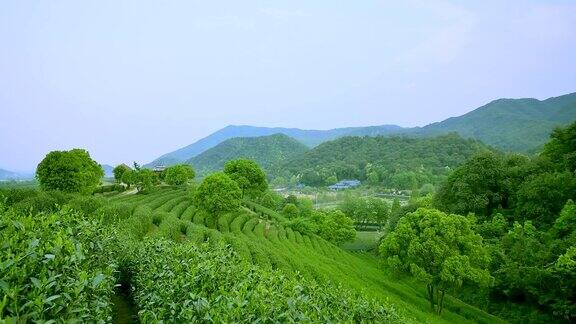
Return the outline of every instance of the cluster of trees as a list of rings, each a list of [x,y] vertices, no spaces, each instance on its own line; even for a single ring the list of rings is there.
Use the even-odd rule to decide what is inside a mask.
[[[170,166],[161,172],[157,173],[147,168],[142,168],[135,162],[132,168],[124,164],[116,166],[113,171],[115,180],[119,183],[124,183],[129,188],[134,184],[139,192],[148,191],[158,184],[162,181],[170,185],[183,185],[187,183],[195,177],[195,172],[191,166],[186,164]]]
[[[454,167],[458,166],[477,152],[488,148],[476,140],[464,139],[455,134],[450,134],[432,138],[387,137],[346,137],[324,143],[296,158],[291,159],[278,171],[274,175],[278,182],[290,183],[295,175],[301,183],[311,186],[325,186],[344,179],[358,179],[369,184],[401,189],[411,189],[418,188],[427,183],[436,184],[441,183]]]
[[[278,207],[283,215],[288,219],[287,225],[293,229],[307,235],[315,234],[337,245],[353,240],[356,236],[356,231],[354,225],[354,220],[339,210],[327,210],[329,209],[320,210],[314,209],[312,201],[308,199],[299,199],[295,196],[291,195],[281,201],[281,203]]]
[[[576,321],[576,207],[573,201],[576,196],[576,122],[566,128],[556,130],[539,155],[531,158],[515,154],[504,155],[491,152],[483,152],[475,155],[451,174],[433,198],[423,197],[392,212],[391,219],[398,219],[390,228],[391,232],[382,243],[381,251],[388,263],[427,282],[430,296],[439,291],[441,296],[446,289],[463,286],[459,296],[503,317],[526,320],[565,320]],[[466,288],[465,283],[478,282],[486,289]],[[430,299],[441,310],[442,300]]]
[[[359,197],[349,194],[344,199],[339,205],[338,208],[346,215],[355,221],[357,228],[361,229],[376,225],[379,227],[383,226],[387,221],[390,214],[390,206],[385,200],[373,197]]]
[[[237,210],[243,199],[257,199],[261,197],[266,193],[268,186],[265,174],[255,161],[245,159],[231,160],[225,164],[224,171],[214,173],[206,177],[196,190],[194,194],[194,198],[197,205],[201,208],[217,216],[229,212]]]

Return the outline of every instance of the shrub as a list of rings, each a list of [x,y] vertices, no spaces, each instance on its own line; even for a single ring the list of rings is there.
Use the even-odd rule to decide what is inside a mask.
[[[232,249],[219,246],[176,244],[163,240],[158,241],[146,240],[135,256],[134,296],[138,307],[140,320],[145,323],[166,320],[177,322],[195,322],[200,321],[223,322],[293,322],[297,321],[310,322],[376,322],[403,321],[394,309],[385,303],[367,298],[338,286],[324,284],[299,276],[289,277],[277,270],[265,270],[257,266],[246,264]]]
[[[69,200],[68,204],[72,209],[83,212],[85,215],[89,215],[93,214],[96,210],[100,208],[106,204],[106,200],[100,197],[84,196],[80,196]]]
[[[115,282],[114,275],[116,267],[110,247],[114,245],[114,237],[95,220],[89,220],[70,210],[61,210],[45,215],[38,215],[11,210],[4,212],[0,211],[0,239],[3,245],[2,262],[0,262],[0,294],[1,298],[0,317],[7,322],[44,322],[50,320],[56,320],[64,322],[83,322],[110,321],[112,310],[110,300]]]

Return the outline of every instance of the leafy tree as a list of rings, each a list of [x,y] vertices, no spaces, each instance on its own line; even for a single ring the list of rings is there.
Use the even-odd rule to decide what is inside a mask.
[[[135,174],[135,183],[138,191],[143,192],[150,191],[153,187],[158,181],[158,177],[155,172],[149,169],[139,169]]]
[[[545,146],[542,155],[552,160],[560,169],[572,172],[576,171],[576,122],[575,122],[565,128],[556,128],[552,134],[550,141]]]
[[[234,211],[239,208],[242,195],[242,192],[237,183],[226,174],[222,172],[218,172],[208,176],[203,181],[198,187],[195,192],[194,199],[197,205],[208,212],[218,216],[224,213]]]
[[[135,184],[137,180],[138,172],[134,170],[129,170],[125,172],[124,172],[121,179],[121,182],[125,183],[129,189],[131,186],[131,185]]]
[[[491,279],[490,273],[486,269],[489,262],[489,256],[483,245],[482,237],[473,231],[474,224],[472,220],[459,215],[449,215],[437,210],[420,208],[415,212],[407,214],[399,222],[395,230],[386,237],[380,247],[380,251],[386,260],[387,264],[400,271],[409,273],[427,284],[428,298],[433,308],[441,315],[445,291],[460,287],[468,281],[482,285],[488,285]]]
[[[438,206],[450,212],[465,214],[472,211],[478,215],[490,216],[494,210],[500,206],[505,208],[508,207],[509,197],[509,192],[505,180],[505,176],[502,158],[491,152],[487,151],[476,155],[453,172],[439,190],[436,196],[436,202]]]
[[[195,172],[191,166],[186,164],[180,164],[182,165],[177,165],[169,167],[165,170],[165,176],[164,180],[171,185],[180,185],[184,184],[188,182],[188,180],[193,179],[195,175]]]
[[[115,177],[116,182],[121,183],[123,179],[124,174],[132,171],[131,168],[124,164],[120,164],[113,169],[114,179]]]
[[[92,160],[88,152],[82,149],[74,149],[69,151],[53,151],[47,154],[37,167],[36,176],[43,190],[57,190],[65,192],[69,192],[90,193],[99,185],[104,173],[101,167],[96,161]]]
[[[353,240],[356,236],[356,232],[354,228],[354,221],[339,210],[316,210],[313,211],[310,219],[315,223],[318,229],[318,235],[327,240],[337,245],[339,245],[345,242]]]
[[[332,175],[328,177],[325,182],[326,184],[331,185],[336,184],[338,182],[338,178],[334,175]]]
[[[559,217],[556,219],[554,224],[551,230],[555,238],[561,239],[573,233],[576,234],[576,204],[570,199],[569,199],[560,213]]]
[[[232,180],[236,181],[242,192],[242,196],[246,196],[252,198],[259,197],[267,190],[268,186],[265,173],[263,171],[256,162],[246,159],[231,160],[225,164],[224,171]]]
[[[529,220],[533,220],[538,224],[549,226],[553,223],[555,218],[566,203],[568,199],[576,196],[576,177],[570,172],[544,173],[537,175],[526,181],[521,185],[517,193],[517,201],[516,214],[520,219]]]
[[[300,216],[300,211],[296,205],[291,203],[287,203],[282,210],[282,212],[287,218],[291,219],[296,218]]]

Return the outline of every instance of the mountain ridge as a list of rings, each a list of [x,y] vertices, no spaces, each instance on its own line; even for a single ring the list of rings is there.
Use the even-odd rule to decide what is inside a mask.
[[[296,128],[270,127],[261,127],[246,125],[229,125],[189,145],[163,155],[144,166],[152,167],[158,164],[170,165],[184,162],[219,144],[228,139],[236,137],[250,137],[267,136],[277,133],[281,133],[293,138],[310,147],[314,147],[324,142],[347,136],[364,136],[397,135],[424,137],[436,136],[455,132],[466,138],[474,138],[502,150],[526,153],[533,153],[541,147],[547,139],[551,131],[556,127],[563,126],[576,119],[576,92],[549,98],[542,100],[531,98],[522,98],[518,99],[506,98],[495,99],[484,105],[459,116],[452,117],[425,126],[404,128],[396,125],[389,125],[337,128],[326,130],[308,130]]]

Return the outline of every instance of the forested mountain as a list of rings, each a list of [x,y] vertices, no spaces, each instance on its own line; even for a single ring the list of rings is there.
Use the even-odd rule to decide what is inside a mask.
[[[0,169],[0,180],[9,179],[13,179],[18,177],[18,174],[14,172],[3,169]]]
[[[422,127],[408,128],[392,125],[362,127],[340,128],[329,130],[305,130],[293,128],[274,128],[247,126],[228,126],[188,146],[164,155],[145,166],[153,166],[157,164],[170,165],[186,161],[230,138],[267,136],[278,133],[287,135],[310,147],[314,147],[324,142],[347,136],[371,136],[404,134],[408,136],[427,137],[455,132],[466,138],[473,138],[505,151],[534,152],[543,145],[554,128],[560,126],[564,126],[576,120],[576,93],[565,95],[544,100],[530,99],[498,99],[459,117],[454,117]]]
[[[485,143],[506,151],[533,152],[542,146],[547,140],[555,127],[564,126],[576,120],[576,92],[563,96],[550,98],[542,101],[535,99],[499,99],[459,117],[452,118],[420,128],[412,129],[408,133],[423,136],[430,136],[455,132],[462,136],[478,139]]]
[[[276,134],[268,136],[233,138],[225,141],[195,157],[186,162],[191,165],[201,174],[205,174],[209,172],[221,169],[227,161],[240,158],[248,158],[255,161],[266,170],[270,170],[274,167],[285,161],[301,154],[307,151],[308,147],[292,138],[283,134]]]
[[[389,125],[365,127],[359,127],[341,128],[329,130],[305,130],[294,128],[276,128],[230,125],[192,144],[178,150],[166,154],[146,165],[149,167],[159,164],[170,165],[185,161],[192,158],[213,147],[231,138],[244,137],[254,137],[267,136],[275,134],[284,134],[295,139],[309,147],[313,147],[323,142],[345,136],[382,135],[398,133],[404,128],[393,125]]]
[[[386,137],[382,136],[372,137],[346,137],[324,143],[305,153],[286,162],[278,175],[285,179],[298,175],[303,183],[314,186],[325,185],[344,179],[358,179],[375,184],[382,184],[393,187],[411,189],[426,183],[439,183],[449,172],[453,168],[459,165],[478,152],[490,149],[480,142],[472,139],[465,139],[455,133],[431,138],[415,138],[399,136]]]
[[[0,169],[0,180],[22,179],[30,179],[34,177],[34,175],[32,174],[25,174],[11,171],[3,169]]]

